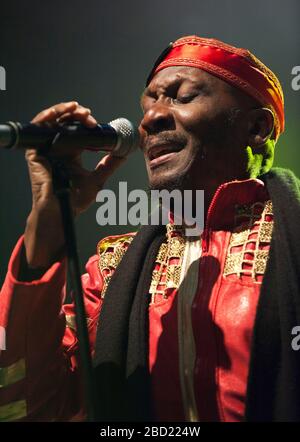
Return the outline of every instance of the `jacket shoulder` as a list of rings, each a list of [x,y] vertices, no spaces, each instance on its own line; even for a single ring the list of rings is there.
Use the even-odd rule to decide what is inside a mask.
[[[136,234],[138,232],[129,232],[131,233],[126,233],[118,235],[112,235],[101,239],[98,243],[97,248],[97,252],[98,256],[103,254],[107,252],[112,252],[113,249],[122,247],[126,248],[126,246],[128,247],[131,242]]]

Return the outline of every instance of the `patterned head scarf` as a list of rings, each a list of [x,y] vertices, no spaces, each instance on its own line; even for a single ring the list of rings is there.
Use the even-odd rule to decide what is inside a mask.
[[[215,39],[205,38],[201,38],[197,36],[188,36],[179,39],[169,45],[169,46],[160,56],[154,66],[148,78],[147,85],[154,75],[161,70],[167,67],[174,66],[186,66],[197,67],[206,71],[239,88],[255,99],[262,105],[272,110],[275,118],[275,141],[284,130],[284,99],[281,85],[275,74],[248,50],[232,46]]]

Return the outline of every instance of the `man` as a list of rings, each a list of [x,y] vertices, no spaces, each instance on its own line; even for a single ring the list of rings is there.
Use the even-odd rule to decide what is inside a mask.
[[[101,418],[109,420],[221,421],[268,420],[300,420],[298,371],[300,358],[290,345],[292,327],[300,323],[298,234],[292,218],[300,214],[298,181],[288,170],[270,171],[273,161],[275,143],[284,129],[283,93],[277,77],[249,52],[214,40],[191,36],[177,40],[159,59],[151,73],[141,100],[144,115],[139,127],[150,187],[157,189],[205,189],[205,228],[201,237],[186,237],[184,227],[173,224],[171,215],[167,229],[161,226],[144,227],[137,233],[113,236],[100,240],[96,254],[87,262],[87,273],[82,276],[91,348],[94,359]],[[26,155],[32,184],[33,206],[26,225],[25,234],[18,242],[11,258],[1,297],[2,352],[0,362],[4,381],[0,393],[0,415],[3,420],[71,420],[83,414],[73,305],[62,305],[65,294],[65,273],[64,242],[58,204],[52,190],[51,170],[48,161],[32,149]],[[62,157],[72,178],[72,201],[74,213],[79,214],[92,203],[105,181],[122,161],[109,155],[104,157],[93,172],[83,170],[78,151]],[[89,110],[74,102],[58,104],[38,114],[32,122],[56,124],[69,119],[78,120],[92,128],[97,123]]]

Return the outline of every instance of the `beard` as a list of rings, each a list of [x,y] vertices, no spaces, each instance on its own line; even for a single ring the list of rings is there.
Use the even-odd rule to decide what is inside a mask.
[[[170,192],[177,189],[179,190],[183,190],[185,186],[185,182],[187,181],[187,177],[186,174],[179,175],[177,174],[173,176],[172,176],[167,179],[163,179],[154,183],[149,183],[148,188],[149,191],[154,190],[161,190],[165,189],[169,191]]]

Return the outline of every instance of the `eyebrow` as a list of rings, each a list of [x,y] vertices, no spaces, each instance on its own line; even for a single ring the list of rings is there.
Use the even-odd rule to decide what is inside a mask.
[[[191,80],[187,77],[188,78],[183,78],[182,76],[178,77],[176,76],[175,78],[171,78],[168,83],[165,87],[165,89],[168,89],[170,87],[175,87],[180,83],[183,81],[187,80]],[[147,86],[143,91],[140,97],[140,103],[142,99],[144,95],[151,95],[149,86]]]

